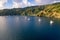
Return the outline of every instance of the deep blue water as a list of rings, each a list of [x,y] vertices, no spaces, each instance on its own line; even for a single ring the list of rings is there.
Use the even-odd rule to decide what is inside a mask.
[[[0,40],[60,40],[60,19],[52,19],[40,17],[31,17],[27,16],[29,17],[25,16],[0,16]],[[50,23],[51,19],[53,22],[54,23]]]

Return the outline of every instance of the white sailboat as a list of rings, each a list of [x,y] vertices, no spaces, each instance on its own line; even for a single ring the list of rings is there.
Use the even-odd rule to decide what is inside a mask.
[[[50,23],[51,24],[55,23],[51,20]]]

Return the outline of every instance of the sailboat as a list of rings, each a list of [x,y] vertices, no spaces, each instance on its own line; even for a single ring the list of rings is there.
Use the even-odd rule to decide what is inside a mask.
[[[51,24],[55,23],[51,20],[50,23]]]

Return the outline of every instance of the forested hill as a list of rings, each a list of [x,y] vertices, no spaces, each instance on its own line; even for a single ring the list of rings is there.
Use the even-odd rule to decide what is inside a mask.
[[[30,7],[22,8],[18,8],[8,9],[0,10],[0,15],[17,15],[30,16],[34,16],[34,14],[36,14],[45,8],[45,6],[32,6]]]
[[[34,6],[24,8],[20,8],[8,9],[0,10],[0,16],[9,15],[15,15],[28,16],[34,16],[47,17],[60,18],[60,3],[58,2],[59,3],[55,3],[46,5]]]

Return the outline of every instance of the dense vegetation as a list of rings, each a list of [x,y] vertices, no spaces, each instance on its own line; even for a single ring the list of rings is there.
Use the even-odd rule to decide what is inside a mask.
[[[8,9],[0,10],[0,15],[22,15],[29,16],[33,16],[33,15],[38,13],[39,12],[44,9],[44,6],[32,6],[32,7],[20,8]]]
[[[60,3],[52,3],[54,4],[43,5],[39,6],[35,6],[23,8],[19,8],[9,9],[0,10],[0,16],[9,15],[16,15],[29,16],[36,16],[45,17],[49,17],[60,18]]]

